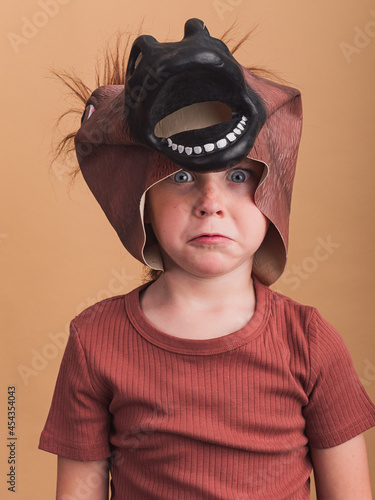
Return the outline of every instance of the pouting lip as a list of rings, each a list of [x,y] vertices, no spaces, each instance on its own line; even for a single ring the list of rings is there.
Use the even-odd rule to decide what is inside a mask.
[[[197,240],[203,239],[205,238],[210,239],[218,238],[216,239],[231,241],[231,238],[225,235],[218,233],[203,233],[198,235],[197,235],[190,239],[189,242],[193,242]]]

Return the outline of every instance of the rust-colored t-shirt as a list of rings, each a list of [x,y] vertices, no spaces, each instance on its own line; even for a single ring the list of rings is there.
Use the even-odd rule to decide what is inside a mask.
[[[111,457],[112,493],[114,500],[180,499],[308,499],[311,467],[309,447],[332,447],[348,440],[375,425],[375,409],[361,385],[341,336],[312,308],[303,306],[255,282],[257,302],[255,314],[247,326],[227,336],[205,340],[183,339],[166,334],[153,327],[142,314],[139,303],[140,287],[127,295],[107,299],[87,309],[72,321],[70,338],[63,358],[50,412],[40,440],[40,448],[73,459],[86,461]]]

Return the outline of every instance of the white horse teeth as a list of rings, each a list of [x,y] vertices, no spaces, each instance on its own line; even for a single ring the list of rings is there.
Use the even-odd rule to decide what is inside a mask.
[[[193,152],[198,155],[204,152],[210,153],[216,149],[223,149],[228,145],[228,141],[233,142],[237,140],[238,136],[240,136],[245,129],[247,120],[249,120],[243,115],[241,120],[233,130],[233,131],[227,134],[225,138],[219,139],[216,144],[212,143],[208,143],[201,146],[188,146],[178,145],[174,143],[171,138],[167,138],[168,147],[171,147],[173,151],[177,150],[179,154],[185,154],[190,156]]]
[[[220,140],[216,143],[216,144],[219,149],[220,149],[224,148],[227,144],[228,143],[226,139],[222,139]]]

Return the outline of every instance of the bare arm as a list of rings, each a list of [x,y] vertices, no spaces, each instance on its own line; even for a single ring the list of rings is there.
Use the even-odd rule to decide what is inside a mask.
[[[368,466],[366,448],[363,435],[361,434],[345,443],[331,448],[323,449],[311,449],[311,454],[313,465],[317,496],[318,500],[371,500],[372,498]]]
[[[83,462],[69,459],[58,456],[57,489],[56,500],[63,500],[67,499],[72,500],[85,498],[87,500],[108,500],[109,480],[109,467],[107,459],[88,462]]]

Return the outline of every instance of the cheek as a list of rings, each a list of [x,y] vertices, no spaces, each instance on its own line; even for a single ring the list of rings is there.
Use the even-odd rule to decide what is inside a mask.
[[[154,225],[156,221],[162,207],[162,202],[163,198],[159,195],[157,187],[153,186],[146,194],[144,210],[144,223]]]
[[[263,230],[266,232],[268,230],[270,223],[269,219],[261,212],[257,208],[257,216],[258,224],[259,228],[265,229]]]
[[[145,224],[150,224],[156,237],[158,238],[164,234],[173,224],[173,221],[171,215],[173,212],[170,206],[163,201],[162,198],[158,197],[156,199],[153,197],[148,197],[146,201],[144,212],[144,220]]]
[[[189,208],[180,196],[172,196],[168,193],[164,193],[164,195],[159,196],[154,196],[153,193],[148,197],[146,198],[145,211],[145,221],[146,221],[154,225],[159,227],[178,226],[186,217],[189,212]]]
[[[242,206],[242,212],[239,208],[239,213],[247,214],[247,216],[242,218],[241,222],[242,230],[247,234],[251,234],[260,238],[263,239],[268,230],[270,223],[269,219],[258,209],[254,203],[249,207],[248,203],[247,206]]]
[[[262,214],[262,215],[264,222],[266,231],[267,231],[270,225],[270,221],[266,216]]]

